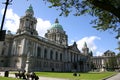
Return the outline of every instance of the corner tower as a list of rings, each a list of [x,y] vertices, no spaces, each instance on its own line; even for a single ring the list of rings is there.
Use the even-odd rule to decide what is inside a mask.
[[[68,44],[68,38],[65,32],[62,27],[59,23],[58,19],[56,19],[54,25],[53,23],[50,29],[49,29],[45,35],[45,37],[52,41],[54,41],[59,44],[67,46]]]
[[[19,29],[18,29],[16,34],[20,34],[24,33],[32,35],[38,35],[38,32],[36,30],[36,26],[37,20],[34,16],[34,12],[32,7],[31,4],[27,10],[26,9],[25,16],[21,17],[20,20]]]
[[[82,50],[85,55],[88,55],[89,51],[89,48],[87,47],[87,43],[85,42],[83,47]]]

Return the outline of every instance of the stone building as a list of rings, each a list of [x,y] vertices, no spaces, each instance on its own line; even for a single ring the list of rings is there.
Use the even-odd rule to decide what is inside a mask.
[[[0,69],[5,70],[5,69],[12,70],[18,70],[37,71],[71,71],[75,70],[78,71],[85,72],[90,70],[90,66],[91,62],[90,63],[91,57],[89,54],[89,47],[88,49],[86,42],[82,49],[83,51],[82,53],[77,47],[76,41],[75,43],[74,41],[73,45],[68,46],[68,36],[61,25],[59,23],[58,19],[56,19],[54,24],[52,24],[50,29],[47,32],[44,37],[39,36],[37,31],[36,28],[37,19],[34,16],[34,12],[32,6],[30,5],[28,9],[26,11],[24,16],[20,18],[20,21],[19,28],[16,33],[17,34],[11,34],[10,30],[6,35],[5,41],[1,42],[0,43]]]
[[[107,52],[104,52],[102,56],[95,56],[91,58],[92,62],[92,64],[93,64],[95,69],[99,71],[103,71],[116,70],[120,69],[120,56],[117,55],[113,52],[109,50],[105,51]]]

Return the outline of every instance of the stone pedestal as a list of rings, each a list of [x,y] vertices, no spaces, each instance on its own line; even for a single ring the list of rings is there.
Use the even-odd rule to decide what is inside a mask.
[[[29,57],[27,57],[25,69],[26,73],[29,73],[29,66],[30,60],[29,62]]]
[[[102,58],[102,67],[101,72],[104,72],[105,70],[104,60]]]

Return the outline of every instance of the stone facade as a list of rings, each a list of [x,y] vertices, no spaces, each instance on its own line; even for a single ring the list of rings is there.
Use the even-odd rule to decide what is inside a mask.
[[[104,53],[102,56],[98,56],[94,57],[96,56],[92,57],[92,64],[93,64],[95,69],[98,71],[104,71],[115,70],[119,70],[120,68],[120,56],[116,55],[115,54],[115,53],[109,50],[108,50],[105,52]]]
[[[85,44],[83,47],[83,52],[82,52],[78,50],[76,42],[72,43],[74,44],[70,46],[68,44],[68,37],[63,28],[59,23],[58,19],[57,18],[55,22],[47,32],[44,37],[39,36],[37,31],[36,28],[37,19],[34,16],[34,12],[31,5],[30,6],[27,10],[26,9],[25,16],[21,17],[20,20],[19,28],[16,33],[17,34],[11,34],[10,30],[6,35],[5,41],[1,42],[0,43],[0,69],[6,70],[5,69],[14,70],[18,70],[37,71],[72,71],[76,70],[77,71],[86,72],[90,70],[91,61],[91,57],[89,54],[89,50],[86,43]]]

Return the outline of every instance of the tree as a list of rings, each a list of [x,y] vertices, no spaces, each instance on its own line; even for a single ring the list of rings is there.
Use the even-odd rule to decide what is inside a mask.
[[[93,52],[91,51],[90,50],[89,55],[92,57],[93,56]]]
[[[107,64],[106,65],[109,70],[115,70],[117,67],[117,62],[115,57],[111,57],[110,59],[109,57]]]
[[[109,70],[109,63],[107,62],[106,61],[105,66],[106,70]]]
[[[94,72],[95,69],[97,69],[95,63],[91,62],[91,68]]]
[[[120,56],[120,53],[118,53],[117,56]]]
[[[118,29],[118,28],[120,21],[120,0],[44,0],[42,1],[49,2],[52,4],[49,7],[49,8],[56,7],[57,10],[61,10],[60,16],[63,15],[68,16],[72,11],[75,16],[80,16],[86,14],[88,14],[94,17],[95,19],[90,22],[96,25],[92,27],[97,28],[95,29],[100,30],[104,31],[109,29],[115,31],[119,30]]]

